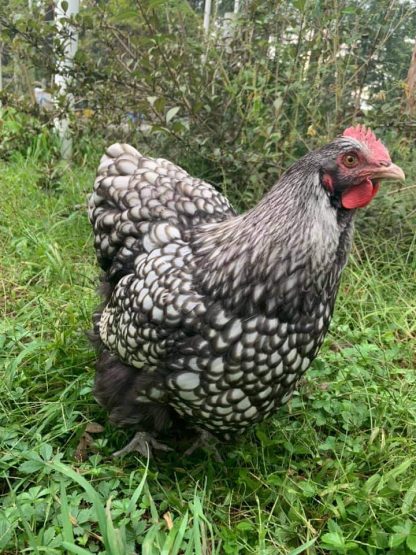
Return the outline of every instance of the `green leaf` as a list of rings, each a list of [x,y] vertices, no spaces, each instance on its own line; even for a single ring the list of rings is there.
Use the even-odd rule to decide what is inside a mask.
[[[416,480],[414,480],[414,481],[404,496],[401,508],[401,512],[405,514],[410,512],[411,510],[413,513],[414,507],[414,501],[416,494]]]
[[[391,548],[397,547],[404,543],[407,537],[408,537],[407,534],[400,533],[396,533],[390,536],[389,544]]]
[[[384,484],[385,483],[390,479],[394,479],[398,477],[400,475],[407,471],[408,468],[414,463],[414,459],[412,458],[404,461],[396,467],[387,472],[383,477]]]
[[[304,9],[306,4],[306,0],[293,0],[293,6],[300,11],[303,12]]]
[[[179,112],[180,108],[181,107],[172,107],[174,108],[170,108],[166,114],[166,123],[168,124],[176,115]]]
[[[43,535],[42,542],[45,546],[49,545],[52,542],[56,535],[55,529],[52,527],[50,527],[46,529]]]
[[[406,537],[406,544],[409,549],[414,553],[416,553],[416,533],[413,533]]]
[[[43,468],[45,464],[41,461],[35,460],[29,460],[22,463],[19,467],[19,471],[26,474],[29,474],[37,472]]]
[[[51,459],[53,451],[52,446],[46,443],[43,443],[40,448],[39,453],[40,451],[40,455],[44,461],[47,461]]]
[[[164,112],[166,103],[164,98],[162,97],[158,97],[154,104],[154,106],[155,110],[160,113],[162,113]]]
[[[359,12],[358,11],[357,7],[350,6],[342,9],[342,13],[347,15],[351,14],[355,14]]]
[[[131,23],[131,22],[136,20],[138,14],[136,9],[132,8],[127,8],[123,10],[118,10],[116,14],[111,16],[111,21],[115,23],[122,24]]]
[[[339,534],[335,532],[329,532],[331,533],[326,533],[321,536],[321,540],[328,546],[330,546],[339,549],[343,549],[345,546],[345,542],[343,537]]]
[[[68,551],[76,555],[89,555],[92,553],[72,543],[65,541],[63,543],[62,541],[62,546]]]
[[[9,542],[10,538],[12,537],[13,531],[16,525],[17,524],[13,525],[7,520],[2,516],[0,514],[0,549],[2,549],[6,547]]]
[[[239,530],[244,531],[250,531],[254,529],[255,528],[255,524],[248,521],[241,521],[237,524],[236,528]]]
[[[289,553],[289,555],[298,555],[310,547],[314,545],[317,540],[317,538],[314,538],[304,543],[300,546],[296,548]]]
[[[381,475],[377,473],[368,478],[363,487],[363,491],[367,493],[370,493],[376,486],[380,481],[381,479]]]

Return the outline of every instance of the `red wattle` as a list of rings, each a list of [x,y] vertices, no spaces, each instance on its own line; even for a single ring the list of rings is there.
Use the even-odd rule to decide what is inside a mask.
[[[369,204],[373,198],[376,194],[379,188],[378,184],[374,184],[369,180],[371,179],[367,179],[359,184],[350,188],[342,193],[342,204],[343,208],[350,209],[361,208]]]

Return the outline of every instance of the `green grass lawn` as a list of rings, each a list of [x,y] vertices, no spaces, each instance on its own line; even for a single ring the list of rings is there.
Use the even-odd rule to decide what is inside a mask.
[[[52,554],[73,553],[140,554],[319,554],[331,552],[341,554],[416,553],[416,488],[415,255],[405,193],[396,207],[382,194],[360,218],[366,217],[365,225],[361,225],[337,303],[335,318],[321,353],[288,406],[234,444],[221,447],[223,464],[200,449],[187,459],[181,449],[148,461],[133,455],[114,461],[110,454],[124,444],[133,433],[112,428],[91,395],[95,355],[85,335],[96,300],[95,288],[98,275],[84,203],[93,181],[93,170],[64,170],[61,179],[55,175],[53,187],[46,188],[41,168],[23,159],[0,167],[1,320],[0,407],[0,552],[7,554],[33,553]]]

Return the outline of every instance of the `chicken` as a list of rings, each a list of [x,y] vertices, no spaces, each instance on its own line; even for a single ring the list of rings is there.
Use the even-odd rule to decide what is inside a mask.
[[[391,162],[388,151],[369,129],[356,125],[321,149],[309,153],[290,167],[256,207],[238,216],[224,196],[208,183],[192,177],[168,160],[147,158],[129,145],[113,144],[103,156],[89,204],[89,218],[93,227],[98,261],[103,271],[104,303],[94,316],[94,336],[99,349],[94,391],[97,401],[108,410],[111,423],[138,430],[134,439],[120,454],[134,449],[145,454],[147,445],[163,449],[157,438],[187,426],[196,427],[228,440],[276,412],[291,396],[298,381],[317,354],[329,326],[342,271],[351,246],[355,209],[368,205],[377,192],[381,179],[404,179],[403,170]]]

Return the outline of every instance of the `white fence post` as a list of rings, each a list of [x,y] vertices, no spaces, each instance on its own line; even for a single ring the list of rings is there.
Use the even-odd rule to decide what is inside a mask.
[[[206,33],[208,33],[210,24],[211,6],[211,0],[205,0],[204,11],[204,17],[203,26]]]
[[[75,15],[79,12],[80,0],[66,0],[67,9],[65,12],[62,6],[62,2],[58,0],[56,3],[56,18],[58,29],[63,31],[65,26],[68,34],[67,37],[62,36],[61,40],[64,52],[64,59],[59,65],[59,72],[55,76],[54,81],[57,86],[59,95],[67,95],[67,98],[69,106],[73,107],[73,98],[70,98],[67,94],[68,83],[70,78],[67,73],[73,64],[73,58],[76,52],[78,44],[78,33],[70,26],[64,23],[65,18]],[[61,142],[61,155],[63,159],[68,160],[72,157],[72,140],[69,127],[69,120],[67,116],[63,116],[61,119],[57,119],[55,123]]]

